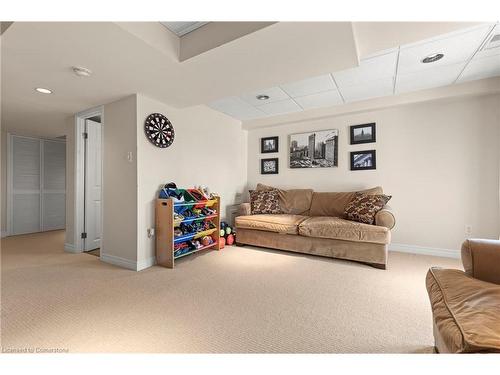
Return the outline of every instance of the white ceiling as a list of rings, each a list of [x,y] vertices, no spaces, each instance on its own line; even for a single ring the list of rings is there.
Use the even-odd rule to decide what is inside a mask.
[[[500,40],[488,43],[494,36],[500,33],[500,24],[484,24],[404,45],[377,53],[362,59],[358,67],[322,75],[311,78],[221,99],[210,103],[210,107],[243,121],[264,118],[282,114],[297,112],[315,108],[333,106],[378,97],[386,96],[432,88],[451,85],[455,83],[486,78],[500,75]],[[444,57],[437,62],[426,64],[420,62],[423,58],[435,53],[443,53]],[[269,95],[269,100],[257,100],[256,95]]]
[[[278,22],[211,49],[185,61],[179,61],[179,38],[158,22],[15,22],[2,35],[1,52],[2,130],[51,137],[64,134],[67,119],[77,112],[113,101],[138,92],[171,106],[179,108],[210,103],[214,100],[259,88],[273,86],[278,82],[287,82],[319,74],[324,71],[344,69],[356,65],[358,58],[351,22]],[[92,70],[92,76],[85,78],[75,76],[71,66],[81,66]],[[35,93],[34,87],[45,87],[53,90],[52,96]],[[337,48],[325,49],[328,44]]]
[[[241,120],[264,119],[288,113],[298,116],[305,110],[321,107],[336,108],[342,103],[376,96],[393,94],[399,45],[411,47],[423,34],[427,38],[437,35],[436,30],[457,31],[471,25],[460,23],[426,23],[379,23],[383,28],[360,22],[287,22],[267,23],[244,33],[236,32],[251,26],[234,22],[216,30],[220,38],[226,36],[229,42],[213,46],[204,52],[183,61],[179,60],[180,39],[189,39],[204,28],[179,38],[158,22],[15,22],[1,35],[1,91],[1,130],[51,137],[64,135],[67,121],[72,114],[139,92],[173,107],[180,108],[211,103],[214,108]],[[459,82],[498,75],[499,48],[477,52],[470,62],[454,62],[442,68],[448,71],[435,73],[440,80],[451,80],[454,75],[460,75]],[[404,81],[395,88],[412,90],[417,86],[437,84],[418,77]],[[83,66],[94,72],[90,78],[75,77],[71,66]],[[269,87],[270,99],[266,104],[255,100],[256,95],[264,92]],[[384,45],[384,51],[362,57],[359,67],[359,45],[366,51],[378,51]],[[35,93],[34,87],[46,87],[53,90],[52,96]],[[479,39],[479,34],[470,37],[472,46]],[[457,73],[460,66],[451,66],[464,63],[465,69]],[[425,70],[426,79],[432,75]],[[490,25],[477,24],[487,29]],[[210,22],[206,27],[218,25]]]
[[[181,37],[203,26],[209,22],[198,22],[188,21],[186,22],[159,22],[163,25],[168,29],[178,36]]]

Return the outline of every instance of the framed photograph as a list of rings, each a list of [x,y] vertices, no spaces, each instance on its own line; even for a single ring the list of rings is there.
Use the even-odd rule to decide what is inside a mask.
[[[372,170],[376,169],[376,150],[367,150],[365,151],[356,151],[350,152],[351,170]]]
[[[376,142],[376,123],[368,123],[370,124],[365,124],[350,126],[350,145],[356,144],[371,143]]]
[[[290,143],[289,164],[290,168],[313,168],[338,167],[338,129],[331,130],[326,130],[304,133],[290,135]]]
[[[261,138],[261,153],[271,153],[278,152],[279,144],[279,139],[278,135],[273,137],[269,137]]]
[[[279,172],[279,159],[277,158],[270,158],[268,159],[261,159],[261,174],[278,174]]]

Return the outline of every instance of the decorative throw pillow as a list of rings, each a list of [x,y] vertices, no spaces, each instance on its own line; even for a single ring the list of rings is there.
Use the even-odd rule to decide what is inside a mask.
[[[280,205],[279,198],[279,194],[278,190],[250,190],[251,214],[281,214],[282,212]]]
[[[344,214],[345,219],[368,224],[373,224],[375,220],[375,216],[387,203],[393,196],[382,195],[384,194],[376,195],[371,195],[360,193],[356,193],[355,195],[347,205]]]

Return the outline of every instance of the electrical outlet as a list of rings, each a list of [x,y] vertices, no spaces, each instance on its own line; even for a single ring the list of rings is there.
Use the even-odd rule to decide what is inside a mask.
[[[155,233],[155,229],[153,228],[148,228],[147,231],[148,238],[150,238],[154,237]]]
[[[470,224],[466,224],[465,227],[465,234],[467,237],[467,238],[471,237],[472,233],[472,226]]]

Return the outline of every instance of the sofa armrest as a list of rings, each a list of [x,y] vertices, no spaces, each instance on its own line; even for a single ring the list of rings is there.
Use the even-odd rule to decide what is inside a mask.
[[[477,279],[497,284],[500,284],[500,240],[467,239],[462,245],[461,254],[462,262],[466,273],[470,276]]]
[[[380,226],[386,227],[386,228],[390,229],[394,228],[395,224],[396,223],[394,214],[390,206],[387,205],[375,215],[375,225]]]
[[[251,207],[250,203],[241,203],[238,210],[238,216],[246,216],[251,215]]]

